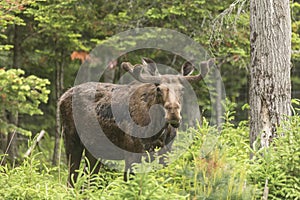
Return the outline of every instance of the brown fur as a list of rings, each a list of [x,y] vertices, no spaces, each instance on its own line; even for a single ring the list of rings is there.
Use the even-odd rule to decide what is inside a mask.
[[[176,135],[178,127],[181,121],[181,103],[182,77],[173,75],[162,75],[160,78],[160,83],[141,83],[136,81],[127,85],[122,85],[103,83],[88,82],[74,87],[65,92],[61,97],[58,104],[61,115],[65,147],[69,168],[69,172],[68,183],[73,186],[71,175],[74,174],[74,181],[76,181],[78,174],[76,171],[79,167],[83,151],[85,150],[85,154],[94,173],[98,173],[101,164],[97,164],[97,159],[85,148],[77,131],[86,131],[86,136],[94,134],[88,132],[90,127],[96,126],[91,119],[97,118],[97,122],[101,127],[105,135],[100,135],[99,141],[107,139],[118,147],[124,150],[123,153],[110,155],[110,150],[104,147],[103,151],[108,155],[106,159],[125,160],[125,167],[124,180],[127,180],[127,171],[132,172],[131,164],[141,162],[141,155],[147,151],[153,154],[154,148],[161,148],[158,154],[163,154],[170,150],[173,140]],[[133,136],[128,134],[135,131],[125,117],[120,123],[124,124],[126,131],[122,130],[117,123],[112,110],[112,105],[118,107],[126,101],[127,96],[129,99],[129,111],[131,119],[138,126],[145,127],[152,123],[158,127],[163,127],[154,135],[143,135]],[[82,129],[78,130],[77,123],[75,127],[74,115],[75,111],[73,108],[80,110],[80,117],[79,124]],[[153,105],[160,105],[164,110],[156,110],[150,114]],[[94,142],[94,138],[87,138],[89,145],[102,145]],[[165,124],[161,124],[161,117],[165,117]],[[153,61],[150,67],[156,66]],[[132,153],[140,153],[132,157]],[[76,96],[76,102],[72,99]],[[120,116],[123,113],[122,108],[121,109]],[[163,159],[159,162],[164,164]]]
[[[120,89],[120,96],[129,91],[134,91],[129,104],[131,117],[135,123],[141,126],[147,126],[150,122],[150,116],[148,112],[152,105],[159,104],[163,105],[161,97],[157,97],[156,86],[153,84],[137,84],[126,86],[112,84],[98,83],[86,83],[70,89],[61,97],[59,103],[62,122],[63,131],[65,146],[68,162],[70,166],[70,172],[68,181],[72,186],[71,174],[74,174],[74,179],[77,180],[77,172],[75,172],[79,167],[81,157],[84,147],[77,133],[73,117],[72,98],[74,91],[79,92],[84,101],[89,102],[85,105],[88,105],[87,110],[94,110],[102,129],[110,141],[114,143],[117,146],[127,151],[137,153],[153,152],[155,148],[161,148],[165,147],[165,141],[168,140],[168,144],[175,137],[176,133],[175,129],[168,124],[166,129],[164,128],[155,135],[149,138],[145,136],[140,136],[145,138],[135,137],[128,135],[121,130],[115,122],[111,112],[112,90]],[[127,172],[133,162],[139,162],[141,158],[128,158],[127,155],[120,155],[120,159],[125,159]],[[86,153],[92,168],[94,168],[96,164],[96,159],[85,149]],[[95,172],[98,172],[100,166],[96,166]],[[95,92],[95,100],[90,96]],[[92,91],[92,88],[96,88],[96,91]],[[161,152],[166,152],[164,148]],[[126,179],[127,176],[123,178]]]

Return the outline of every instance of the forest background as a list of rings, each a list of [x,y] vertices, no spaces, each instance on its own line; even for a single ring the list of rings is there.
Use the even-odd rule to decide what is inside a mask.
[[[216,66],[220,72],[226,93],[227,101],[220,105],[226,111],[222,113],[213,113],[210,106],[218,102],[210,102],[208,90],[204,90],[199,87],[194,87],[199,100],[199,105],[204,117],[213,119],[218,126],[220,115],[225,117],[225,124],[238,132],[242,122],[248,119],[248,99],[250,52],[249,2],[241,0],[209,1],[205,0],[189,1],[163,1],[157,0],[117,1],[91,0],[87,1],[63,0],[5,0],[0,3],[0,117],[1,154],[8,153],[10,163],[17,165],[24,165],[18,158],[22,157],[28,146],[27,139],[32,139],[44,129],[47,133],[44,145],[44,163],[63,164],[65,159],[58,160],[59,155],[53,153],[55,137],[59,134],[59,129],[56,111],[57,100],[63,92],[74,85],[74,81],[78,70],[89,52],[106,39],[114,35],[132,28],[153,27],[160,27],[175,30],[188,36],[203,46],[211,56],[216,58]],[[296,1],[291,2],[292,24],[292,95],[293,101],[297,106],[300,90],[300,73],[299,69],[300,61],[300,4]],[[113,81],[117,81],[123,72],[119,67],[121,62],[128,61],[139,64],[141,57],[149,57],[159,63],[163,63],[178,70],[184,61],[180,56],[158,50],[141,50],[122,56],[111,64],[115,71]],[[15,141],[8,145],[16,131],[19,135]],[[221,96],[226,94],[217,93],[212,95]],[[197,196],[196,192],[188,195]],[[204,126],[206,131],[211,128]],[[244,130],[242,135],[248,131]]]

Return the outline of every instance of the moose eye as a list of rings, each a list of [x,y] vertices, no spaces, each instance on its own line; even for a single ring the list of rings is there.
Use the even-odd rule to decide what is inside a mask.
[[[179,109],[179,105],[175,105],[174,108],[175,109]]]
[[[171,105],[169,104],[167,104],[163,107],[166,107],[164,108],[168,110],[172,109]]]

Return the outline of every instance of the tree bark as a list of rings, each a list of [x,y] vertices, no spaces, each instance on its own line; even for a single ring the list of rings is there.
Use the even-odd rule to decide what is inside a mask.
[[[215,105],[216,113],[216,123],[219,133],[221,130],[222,122],[222,118],[224,113],[223,112],[222,99],[223,95],[222,88],[222,81],[220,76],[216,75],[216,84],[215,82],[216,90],[216,101]],[[218,72],[216,73],[221,73],[221,65],[224,63],[220,63],[217,67],[218,68]]]
[[[250,107],[250,144],[252,148],[255,141],[260,137],[260,147],[268,147],[273,137],[276,137],[276,126],[279,126],[282,120],[287,116],[291,115],[290,105],[291,99],[290,63],[291,55],[291,24],[289,0],[250,0],[250,26],[251,32],[250,36],[251,52],[250,83],[249,99]]]
[[[55,166],[58,165],[60,158],[60,151],[59,153],[61,138],[61,126],[59,108],[57,104],[56,111],[56,121],[55,140],[55,144],[53,154],[52,164]],[[64,78],[63,80],[64,72],[63,68],[64,62],[64,54],[63,52],[61,56],[62,62],[56,62],[56,83],[55,87],[56,91],[56,96],[57,102],[61,95],[63,90],[63,86]]]
[[[17,25],[15,25],[14,30],[14,37],[13,42],[14,46],[13,51],[13,59],[12,68],[20,68],[22,62],[21,57],[21,40],[22,42],[21,35],[21,31],[19,26]],[[8,133],[6,144],[6,151],[8,155],[9,160],[13,163],[14,163],[16,158],[17,158],[17,146],[16,142],[17,138],[17,134],[16,131],[11,131],[13,132]],[[9,123],[11,123],[17,126],[18,124],[18,112],[9,112],[8,115],[8,119]]]

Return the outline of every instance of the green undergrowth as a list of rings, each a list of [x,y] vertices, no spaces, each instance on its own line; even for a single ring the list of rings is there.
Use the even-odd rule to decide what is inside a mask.
[[[254,151],[254,157],[251,163],[251,170],[248,174],[249,179],[252,183],[257,185],[258,190],[256,196],[263,196],[265,186],[269,192],[268,199],[277,199],[275,200],[287,199],[300,200],[300,125],[299,127],[300,120],[299,116],[290,117],[290,118],[278,128],[278,137],[274,139],[271,147],[267,149],[262,149]]]
[[[300,171],[300,152],[299,148],[300,140],[299,116],[293,116],[278,131],[281,136],[274,140],[273,145],[267,149],[253,150],[249,149],[249,130],[247,122],[241,122],[236,127],[227,119],[220,131],[214,127],[210,126],[205,120],[201,126],[191,128],[184,132],[180,132],[173,146],[173,152],[168,155],[168,166],[164,168],[155,161],[150,163],[144,161],[134,166],[136,175],[127,182],[123,182],[123,172],[110,169],[102,169],[100,173],[95,176],[88,172],[93,170],[82,164],[80,171],[80,177],[74,188],[66,187],[67,168],[63,161],[59,167],[53,167],[47,162],[43,153],[50,154],[46,150],[24,159],[19,166],[11,167],[7,165],[0,166],[0,199],[118,199],[135,199],[139,200],[156,199],[203,199],[207,200],[224,199],[240,200],[257,199],[262,199],[267,179],[268,199],[297,199],[300,195],[299,183]],[[249,156],[252,151],[254,158],[250,161]],[[45,143],[52,138],[46,138]]]

